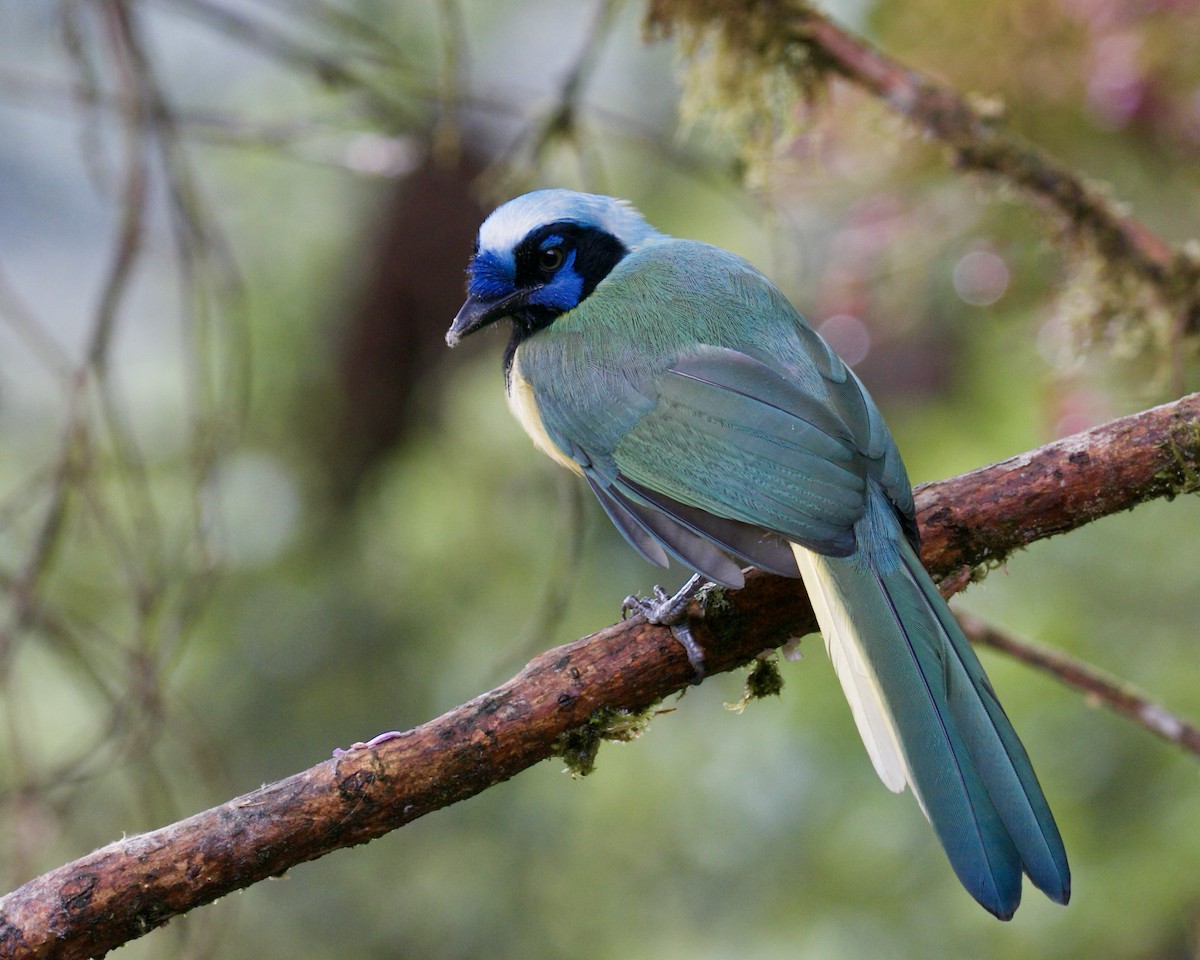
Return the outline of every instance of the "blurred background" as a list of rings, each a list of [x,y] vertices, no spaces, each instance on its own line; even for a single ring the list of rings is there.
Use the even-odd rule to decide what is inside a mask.
[[[683,61],[675,44],[644,36],[642,4],[401,0],[20,0],[0,5],[0,871],[5,890],[117,837],[159,826],[322,760],[334,747],[427,720],[506,679],[534,654],[614,622],[623,596],[663,578],[623,544],[589,497],[532,447],[504,408],[500,361],[505,333],[473,338],[449,356],[441,339],[459,303],[474,229],[492,205],[529,187],[559,185],[629,197],[662,230],[727,246],[762,267],[858,370],[886,413],[916,483],[943,478],[1199,388],[1190,346],[1133,313],[1093,311],[1094,266],[1071,256],[1055,223],[1005,186],[951,171],[946,156],[861,92],[836,82],[809,104],[787,104],[775,148],[752,163],[710,110],[679,123]],[[717,675],[689,692],[636,743],[603,747],[595,775],[574,781],[554,761],[365,847],[336,854],[203,908],[119,951],[119,957],[425,957],[831,958],[835,957],[1200,958],[1200,765],[1187,755],[1032,670],[984,652],[990,674],[1034,761],[1071,853],[1075,901],[1063,910],[1032,891],[1012,924],[998,924],[963,893],[916,804],[877,783],[819,642],[809,637],[780,697],[732,713],[742,678]],[[837,0],[826,9],[906,63],[1007,108],[1011,127],[1114,196],[1169,243],[1200,234],[1200,11],[1193,2],[1116,0]],[[1021,552],[956,602],[998,626],[1090,661],[1185,717],[1199,718],[1200,502],[1188,497],[1153,503]]]

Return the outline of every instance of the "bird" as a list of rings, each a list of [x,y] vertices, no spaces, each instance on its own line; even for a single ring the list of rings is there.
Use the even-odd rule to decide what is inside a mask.
[[[910,788],[963,886],[985,909],[1007,921],[1020,905],[1023,873],[1055,903],[1069,902],[1070,874],[1063,841],[1029,758],[958,622],[921,563],[913,494],[901,456],[877,406],[859,379],[771,281],[748,261],[714,245],[661,233],[624,199],[548,188],[521,195],[497,207],[480,225],[467,268],[467,297],[445,337],[449,345],[504,319],[512,324],[502,363],[508,406],[537,448],[584,480],[622,536],[647,560],[664,568],[672,558],[695,572],[688,586],[707,581],[734,589],[744,586],[744,566],[802,580],[864,746],[881,781],[895,793]],[[677,623],[688,599],[659,593],[639,608],[660,622]],[[698,647],[688,654],[702,668]]]

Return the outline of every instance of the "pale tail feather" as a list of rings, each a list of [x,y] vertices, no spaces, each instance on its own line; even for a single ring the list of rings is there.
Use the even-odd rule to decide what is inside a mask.
[[[900,792],[912,781],[895,726],[874,674],[870,671],[844,601],[829,575],[825,558],[802,546],[794,543],[793,551],[825,642],[826,649],[841,684],[862,740],[878,776],[891,791]]]

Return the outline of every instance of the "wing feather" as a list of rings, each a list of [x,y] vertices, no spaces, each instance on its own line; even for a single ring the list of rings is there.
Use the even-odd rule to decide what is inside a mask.
[[[831,555],[848,555],[854,549],[853,524],[863,514],[867,466],[848,433],[811,395],[759,360],[726,348],[701,347],[684,355],[656,382],[657,400],[615,446],[612,457],[620,475],[639,486],[696,509],[758,527]]]

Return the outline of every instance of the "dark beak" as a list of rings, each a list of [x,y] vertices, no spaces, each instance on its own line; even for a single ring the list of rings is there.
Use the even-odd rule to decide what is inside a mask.
[[[486,300],[470,295],[455,317],[449,330],[446,335],[446,342],[451,347],[455,346],[462,338],[512,314],[516,310],[528,304],[528,298],[532,290],[519,290],[498,300]]]

